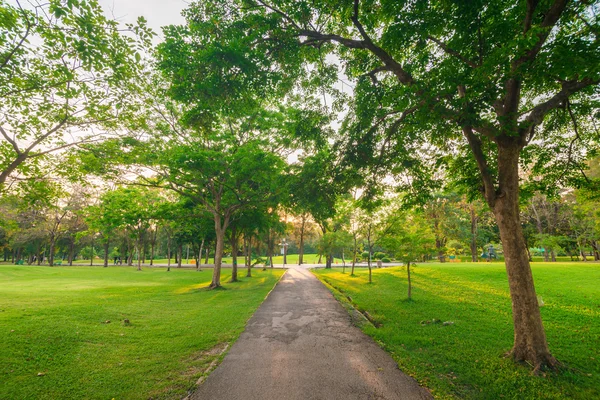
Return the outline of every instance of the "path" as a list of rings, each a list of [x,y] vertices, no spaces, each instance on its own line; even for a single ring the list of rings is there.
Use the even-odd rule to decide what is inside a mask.
[[[296,268],[289,270],[249,321],[244,331],[222,362],[192,396],[193,400],[263,400],[406,399],[431,399],[431,395],[412,379],[401,372],[391,357],[351,323],[349,314],[335,299],[326,287],[308,270]]]

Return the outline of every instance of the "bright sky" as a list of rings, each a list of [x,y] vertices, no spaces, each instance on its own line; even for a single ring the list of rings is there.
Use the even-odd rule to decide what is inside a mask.
[[[112,16],[121,23],[132,23],[136,21],[139,16],[144,16],[148,22],[148,25],[162,38],[161,26],[183,24],[185,21],[180,12],[189,5],[190,1],[178,0],[98,0],[100,4],[108,16]]]

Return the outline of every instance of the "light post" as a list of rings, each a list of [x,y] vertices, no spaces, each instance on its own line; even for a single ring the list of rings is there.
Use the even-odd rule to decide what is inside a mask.
[[[279,245],[281,246],[281,253],[283,256],[283,266],[285,269],[285,266],[287,262],[287,250],[288,244],[286,239],[284,238]]]

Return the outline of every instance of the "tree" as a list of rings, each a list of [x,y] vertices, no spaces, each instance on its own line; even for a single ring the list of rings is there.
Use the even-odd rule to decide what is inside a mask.
[[[262,149],[260,141],[250,141],[239,145],[232,136],[216,137],[204,142],[191,145],[179,145],[172,143],[163,143],[164,147],[157,151],[158,157],[153,160],[153,168],[159,172],[157,184],[174,191],[200,205],[213,216],[216,238],[215,266],[210,288],[220,287],[221,265],[224,247],[225,233],[235,215],[243,210],[260,204],[272,202],[278,191],[279,177],[282,171],[283,163],[278,156]]]
[[[270,63],[257,63],[253,76],[282,76],[296,79],[308,64],[324,76],[337,75],[335,63],[342,64],[345,74],[357,82],[345,126],[348,159],[380,175],[387,172],[408,178],[402,181],[421,193],[433,183],[431,169],[448,163],[453,173],[461,174],[472,188],[481,188],[483,197],[495,216],[504,248],[512,305],[514,328],[514,345],[510,353],[514,360],[528,362],[537,370],[554,367],[557,363],[548,348],[519,217],[520,163],[537,175],[546,175],[564,183],[577,172],[583,158],[579,144],[587,132],[578,128],[578,123],[594,113],[600,78],[600,55],[597,37],[599,23],[594,3],[583,2],[522,0],[517,3],[499,0],[491,2],[467,2],[419,1],[408,3],[386,0],[375,6],[370,2],[354,0],[333,7],[327,2],[272,0],[250,0],[224,1],[214,0],[204,7],[221,10],[210,22],[213,26],[238,26],[245,41],[236,43],[240,62],[252,59],[258,52],[270,55]],[[557,149],[567,155],[557,159],[552,156]],[[325,55],[332,53],[337,56],[327,65]],[[219,40],[219,31],[205,40]],[[305,81],[310,85],[313,74],[307,73]],[[545,182],[545,188],[552,188],[552,182]],[[442,157],[450,150],[453,157]],[[314,85],[323,87],[323,79]]]
[[[389,251],[396,259],[401,261],[406,264],[408,289],[407,296],[410,301],[412,298],[411,272],[410,267],[412,263],[422,260],[422,257],[432,251],[436,246],[436,236],[432,231],[423,215],[413,212],[399,212],[394,214],[392,222],[386,236],[381,239],[381,245]]]
[[[113,129],[127,120],[135,111],[129,106],[136,86],[131,84],[139,72],[140,46],[148,45],[153,35],[142,18],[126,28],[132,35],[124,35],[116,21],[106,18],[97,0],[83,1],[52,0],[48,2],[31,2],[30,8],[10,5],[4,1],[0,2],[0,95],[3,101],[0,107],[0,133],[3,140],[0,144],[0,187],[14,174],[36,175],[36,162],[53,152],[81,143],[101,140],[105,135],[96,129]]]

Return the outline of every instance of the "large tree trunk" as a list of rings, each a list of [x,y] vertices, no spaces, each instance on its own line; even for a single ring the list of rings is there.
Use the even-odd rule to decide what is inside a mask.
[[[326,264],[325,268],[327,269],[331,269],[332,267],[332,260],[333,256],[331,254],[327,254],[326,257]]]
[[[232,225],[231,230],[231,237],[232,259],[232,271],[231,282],[238,282],[237,254],[238,250],[238,243],[237,230],[235,225]]]
[[[106,239],[106,240],[104,244],[104,263],[103,267],[108,267],[109,253],[109,246],[110,244],[109,239]]]
[[[531,363],[536,371],[541,368],[554,367],[557,363],[550,353],[547,344],[546,337],[542,322],[531,269],[527,255],[526,246],[519,215],[519,187],[518,164],[520,148],[515,139],[508,139],[506,144],[499,140],[498,161],[499,192],[493,205],[493,210],[499,229],[503,247],[512,303],[512,308],[514,327],[514,345],[510,354],[515,361]]]

